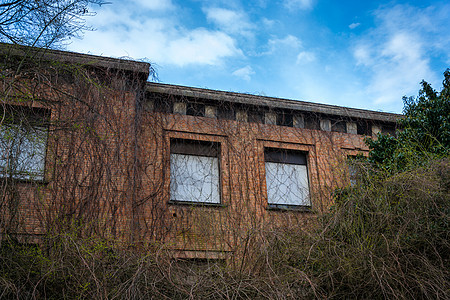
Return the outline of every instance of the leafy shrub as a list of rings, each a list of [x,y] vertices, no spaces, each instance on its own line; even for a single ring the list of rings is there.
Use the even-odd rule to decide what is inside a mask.
[[[377,167],[394,172],[416,166],[426,162],[430,159],[442,158],[450,156],[450,68],[444,72],[443,88],[440,92],[436,92],[427,82],[421,81],[422,88],[419,92],[418,97],[403,97],[404,107],[403,111],[405,118],[401,119],[399,123],[401,130],[397,131],[397,137],[388,136],[379,134],[376,140],[370,139],[365,140],[371,150],[369,157],[370,163]]]

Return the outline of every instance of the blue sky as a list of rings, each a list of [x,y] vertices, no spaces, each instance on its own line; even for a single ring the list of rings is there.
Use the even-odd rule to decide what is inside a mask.
[[[431,83],[435,89],[440,90],[444,70],[450,66],[450,4],[446,1],[398,1],[258,0],[251,1],[237,0],[139,0],[117,1],[112,0],[110,4],[92,8],[98,13],[86,21],[97,30],[85,32],[83,39],[73,39],[66,50],[115,57],[126,57],[151,62],[157,70],[160,82],[166,83],[300,100],[399,113],[403,107],[402,96],[417,95],[422,78]]]

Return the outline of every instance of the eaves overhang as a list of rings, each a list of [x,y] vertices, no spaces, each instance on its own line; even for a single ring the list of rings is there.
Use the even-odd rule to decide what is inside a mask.
[[[328,115],[351,118],[372,120],[393,123],[404,117],[400,114],[382,112],[353,108],[295,100],[255,95],[241,93],[220,91],[214,90],[166,84],[147,82],[146,91],[151,92],[207,100],[221,102],[228,102],[256,106],[263,106],[274,109],[285,109],[303,112],[318,113]]]
[[[21,57],[29,59],[38,60],[56,61],[65,63],[96,67],[108,69],[112,69],[142,74],[147,78],[149,74],[150,64],[146,62],[141,62],[119,58],[113,58],[94,55],[77,53],[73,52],[56,50],[25,46],[4,43],[0,43],[0,55],[7,55]]]

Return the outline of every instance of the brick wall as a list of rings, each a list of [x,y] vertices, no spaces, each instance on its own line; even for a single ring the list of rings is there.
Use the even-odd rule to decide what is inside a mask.
[[[138,141],[142,166],[142,182],[140,194],[150,200],[142,203],[139,228],[154,228],[141,236],[141,240],[150,240],[155,233],[161,231],[168,248],[180,250],[180,255],[204,257],[214,256],[218,253],[242,251],[244,245],[256,242],[255,238],[265,231],[278,227],[288,227],[307,228],[314,220],[317,213],[326,210],[331,204],[331,194],[335,188],[348,184],[348,174],[345,159],[349,154],[364,153],[368,151],[363,141],[364,136],[355,134],[281,126],[247,122],[241,118],[236,117],[239,121],[206,117],[191,116],[180,113],[161,113],[147,110],[142,118],[141,129],[141,137]],[[219,157],[220,171],[221,201],[220,205],[208,205],[200,203],[170,203],[170,142],[172,138],[216,142],[220,144],[221,150]],[[297,150],[307,153],[307,164],[312,205],[307,210],[286,209],[272,209],[268,207],[265,177],[264,147]]]
[[[199,97],[184,98],[170,93],[145,93],[141,79],[119,73],[103,74],[101,78],[87,69],[86,77],[52,80],[48,82],[21,80],[13,96],[1,103],[12,106],[28,105],[45,108],[51,112],[45,168],[45,180],[38,182],[12,181],[2,180],[1,232],[17,234],[33,238],[37,235],[71,230],[82,235],[99,235],[134,244],[155,244],[185,257],[199,257],[222,258],[230,255],[241,256],[262,241],[265,232],[281,227],[307,230],[314,221],[317,214],[328,209],[332,202],[331,193],[338,187],[348,184],[346,157],[369,151],[362,140],[370,126],[357,120],[302,111],[290,112],[282,109],[259,106],[257,96],[250,105],[229,102],[219,99],[206,99]],[[178,139],[213,142],[219,145],[220,203],[209,205],[202,203],[181,203],[170,200],[170,139]],[[265,148],[288,149],[306,154],[311,205],[300,209],[270,207],[268,203],[264,152]],[[11,86],[2,82],[3,91]]]

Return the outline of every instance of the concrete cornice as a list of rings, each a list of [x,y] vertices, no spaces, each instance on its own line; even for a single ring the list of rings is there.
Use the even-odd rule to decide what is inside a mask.
[[[150,64],[145,62],[141,62],[125,59],[112,58],[78,53],[72,52],[32,47],[16,45],[4,43],[0,43],[0,55],[9,55],[33,59],[40,59],[52,61],[57,61],[67,63],[104,68],[109,69],[114,69],[144,74],[149,75]]]
[[[400,114],[389,113],[331,105],[308,102],[296,100],[278,98],[239,93],[197,88],[182,86],[147,82],[147,92],[153,92],[172,95],[182,96],[215,101],[220,101],[251,105],[293,110],[301,112],[307,112],[353,118],[373,120],[387,122],[395,122],[404,116]]]

